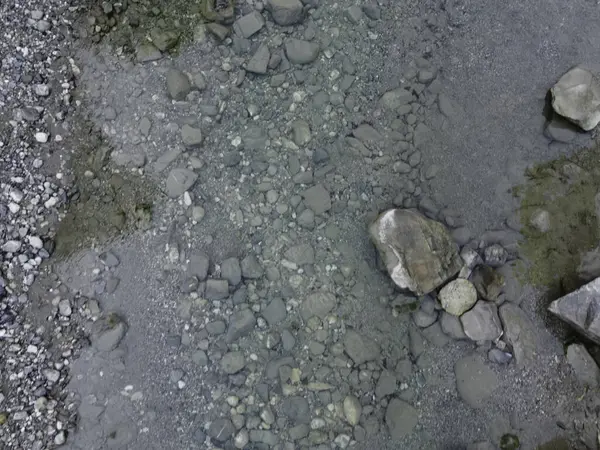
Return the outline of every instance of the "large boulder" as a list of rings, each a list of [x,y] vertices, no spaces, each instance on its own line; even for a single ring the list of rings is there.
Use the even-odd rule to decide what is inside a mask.
[[[563,75],[555,85],[551,88],[552,98],[552,105],[555,112],[573,122],[584,130],[589,131],[596,127],[600,120],[600,80],[597,75],[586,68],[582,66],[576,66]]]
[[[409,290],[420,296],[429,293],[457,274],[462,266],[462,261],[458,253],[458,248],[447,230],[441,223],[427,218],[414,210],[402,209],[391,209],[379,215],[369,228],[370,235],[392,279],[400,288]]]
[[[561,298],[552,302],[549,307],[549,311],[571,325],[579,332],[591,340],[600,345],[600,278],[598,278],[579,289]]]

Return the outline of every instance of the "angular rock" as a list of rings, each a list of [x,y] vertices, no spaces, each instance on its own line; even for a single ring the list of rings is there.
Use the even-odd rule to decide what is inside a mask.
[[[426,218],[418,212],[405,209],[392,209],[381,214],[369,227],[369,233],[378,250],[393,281],[402,289],[408,289],[420,296],[432,291],[458,273],[462,266],[462,261],[458,253],[458,249],[445,227],[438,222]]]
[[[292,38],[285,41],[284,47],[287,58],[293,64],[304,65],[309,64],[316,60],[320,50],[318,43]]]
[[[310,413],[310,407],[308,401],[304,397],[296,396],[292,396],[294,397],[289,397],[284,400],[282,406],[283,413],[287,416],[289,420],[296,424],[306,424],[310,423],[311,416]]]
[[[233,27],[236,33],[247,39],[256,33],[261,30],[265,23],[264,19],[258,11],[254,11],[244,16],[235,21]]]
[[[230,28],[218,23],[211,22],[205,25],[208,32],[214,36],[214,37],[220,41],[223,41],[229,34]]]
[[[102,352],[110,352],[116,348],[127,332],[127,325],[116,313],[110,313],[100,321],[96,322],[94,331],[92,335],[92,343],[93,347]]]
[[[310,244],[306,243],[304,244],[300,244],[289,248],[284,254],[285,259],[296,264],[296,265],[300,266],[308,264],[314,264],[315,260],[315,255],[313,247]]]
[[[152,42],[160,51],[164,52],[169,50],[176,46],[179,39],[179,35],[177,32],[170,30],[163,30],[158,28],[154,28],[150,33],[150,35]]]
[[[270,12],[274,22],[281,26],[289,26],[301,22],[303,18],[303,4],[298,0],[267,0],[266,5],[266,9]]]
[[[256,318],[250,309],[241,309],[241,310],[234,312],[230,318],[229,325],[225,339],[226,343],[231,343],[248,334],[253,330],[256,324]]]
[[[173,100],[180,101],[184,100],[189,92],[191,92],[192,88],[190,81],[186,74],[181,71],[177,69],[170,69],[167,73],[166,79],[167,81],[167,88],[169,95]]]
[[[227,280],[221,279],[209,279],[206,283],[205,293],[205,297],[210,300],[220,300],[229,297],[229,286]]]
[[[370,338],[361,335],[355,331],[350,329],[346,333],[344,340],[344,350],[357,366],[364,363],[364,362],[376,360],[379,356],[380,352],[380,348],[378,344]]]
[[[385,415],[385,421],[392,439],[394,440],[398,440],[411,433],[418,422],[418,412],[413,406],[397,398],[393,398],[388,404]]]
[[[497,307],[493,304],[489,302],[479,300],[472,309],[462,315],[460,318],[465,334],[474,341],[493,341],[499,338],[502,334],[502,327],[498,316]]]
[[[282,299],[278,298],[274,298],[264,310],[262,310],[262,315],[269,325],[275,325],[286,319],[287,313],[285,304]]]
[[[185,146],[189,148],[196,148],[201,146],[203,141],[202,133],[200,129],[192,127],[186,124],[182,128],[181,133],[182,141]]]
[[[578,290],[567,295],[551,303],[549,307],[549,311],[556,315],[576,329],[580,333],[596,343],[600,345],[600,277],[582,287]]]
[[[322,319],[335,308],[337,301],[336,297],[334,294],[324,291],[318,291],[311,294],[305,299],[300,308],[300,313],[304,321],[307,322],[311,317],[315,316]]]
[[[574,372],[579,381],[584,385],[589,387],[595,390],[600,384],[600,369],[583,344],[571,344],[567,349],[566,357]]]
[[[182,195],[194,185],[197,180],[198,176],[194,171],[184,168],[175,168],[170,171],[166,181],[166,193],[171,198],[176,198]]]
[[[320,184],[318,184],[304,191],[302,195],[305,205],[311,209],[315,214],[319,215],[331,209],[331,200],[329,192]]]
[[[245,359],[243,353],[239,352],[230,352],[225,354],[221,360],[220,364],[223,371],[227,374],[232,375],[242,370],[245,366]]]
[[[264,270],[257,257],[251,254],[245,257],[241,262],[241,266],[242,276],[247,279],[258,279],[264,274]]]
[[[492,267],[496,268],[500,267],[506,263],[508,257],[508,253],[506,249],[498,244],[494,244],[484,249],[484,260],[486,264]]]
[[[452,315],[459,316],[469,310],[477,301],[477,292],[473,284],[469,281],[464,279],[459,278],[450,282],[439,291],[439,299],[444,310]]]
[[[384,93],[380,100],[380,104],[388,110],[395,111],[402,106],[406,105],[414,101],[415,99],[412,93],[407,90],[403,88],[398,88]]]
[[[483,299],[494,302],[502,292],[505,283],[504,278],[498,271],[486,265],[480,265],[474,269],[470,279],[478,293]]]
[[[235,286],[241,283],[242,279],[242,275],[240,263],[238,258],[233,257],[225,260],[221,263],[221,276],[228,281],[230,285]]]
[[[551,89],[552,99],[552,106],[555,112],[574,123],[586,131],[592,130],[600,121],[600,81],[597,75],[586,68],[582,66],[576,66],[563,75]]]
[[[207,255],[203,253],[199,252],[190,255],[189,261],[187,269],[188,273],[196,276],[199,281],[204,281],[207,277],[209,266],[209,259]]]
[[[225,442],[232,437],[235,432],[235,428],[233,424],[230,419],[224,418],[220,418],[210,423],[208,430],[208,434],[210,438],[215,440],[219,442]]]
[[[299,146],[306,145],[311,139],[311,135],[309,123],[302,119],[298,119],[291,123],[293,135],[293,139],[295,144]]]
[[[245,67],[248,72],[259,74],[266,74],[268,65],[270,58],[270,52],[268,46],[265,44],[261,44]]]
[[[504,335],[503,340],[507,343],[512,346],[515,359],[519,366],[524,366],[531,362],[537,350],[538,340],[535,326],[530,320],[522,309],[511,303],[504,303],[499,309],[500,318],[504,327]]]
[[[362,406],[358,398],[352,395],[345,396],[343,403],[343,408],[344,416],[346,420],[350,425],[355,426],[359,423],[362,410]]]
[[[467,404],[473,408],[482,408],[485,404],[486,399],[490,396],[499,385],[499,380],[495,373],[485,365],[480,356],[473,354],[462,358],[456,362],[454,368],[456,379],[456,383],[458,394]]]
[[[396,392],[397,384],[397,380],[395,376],[392,372],[388,371],[383,371],[380,376],[377,383],[375,391],[376,397],[379,399],[381,399]]]
[[[579,278],[583,281],[587,283],[599,277],[600,277],[600,248],[596,248],[582,255],[580,264],[577,269],[577,273]]]
[[[160,50],[156,46],[149,42],[143,42],[137,47],[136,52],[136,60],[141,63],[156,61],[162,58],[162,54]]]
[[[464,331],[460,320],[457,316],[450,314],[446,312],[442,312],[440,320],[440,325],[443,332],[450,337],[457,340],[466,339],[467,337]]]

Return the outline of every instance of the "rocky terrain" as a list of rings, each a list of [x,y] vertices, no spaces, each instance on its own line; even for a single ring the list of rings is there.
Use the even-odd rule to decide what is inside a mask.
[[[565,6],[556,2],[507,3],[458,1],[376,2],[275,0],[242,2],[176,1],[91,2],[34,0],[0,3],[0,276],[0,441],[6,449],[401,449],[598,449],[599,382],[595,348],[581,336],[597,339],[595,252],[588,253],[576,274],[581,255],[598,245],[595,199],[600,177],[593,145],[596,138],[548,111],[547,92],[575,63],[599,60],[600,52],[592,38],[600,31],[599,6],[583,0]],[[594,92],[587,116],[570,118],[584,129],[593,129],[597,122],[596,79],[583,73],[583,87]],[[593,283],[553,304],[552,310],[581,332],[574,339],[544,311],[551,301],[589,281]],[[542,167],[535,166],[592,146],[586,157]],[[571,104],[560,110],[557,87],[553,108],[569,118]],[[540,282],[555,277],[560,295]],[[566,203],[573,221],[558,219]]]

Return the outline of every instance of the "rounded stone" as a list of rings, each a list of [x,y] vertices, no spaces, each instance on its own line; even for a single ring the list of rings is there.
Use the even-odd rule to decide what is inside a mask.
[[[472,308],[477,301],[477,292],[473,284],[469,280],[459,278],[449,283],[440,291],[439,296],[441,304],[444,310],[453,315],[459,316]]]

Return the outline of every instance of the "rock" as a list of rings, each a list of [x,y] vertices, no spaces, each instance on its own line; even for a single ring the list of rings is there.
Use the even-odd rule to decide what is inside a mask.
[[[458,277],[468,279],[472,272],[475,267],[483,262],[481,258],[478,253],[474,250],[466,246],[461,249],[460,256],[464,263],[464,264],[459,273]]]
[[[210,279],[206,281],[206,284],[204,296],[209,300],[219,300],[227,298],[229,295],[229,286],[227,280],[219,279]]]
[[[316,43],[293,38],[285,41],[284,47],[287,58],[293,64],[303,65],[311,63],[317,59],[320,49],[318,43]]]
[[[595,389],[600,385],[600,369],[583,344],[572,344],[568,346],[566,356],[567,360],[571,366],[578,380],[585,386]]]
[[[533,361],[533,357],[536,355],[538,340],[535,327],[522,309],[511,303],[504,303],[499,309],[500,318],[504,327],[504,335],[503,340],[510,345],[513,349],[514,356],[518,365],[523,366]]]
[[[309,295],[303,302],[300,308],[300,315],[306,323],[311,317],[315,316],[322,319],[335,308],[337,301],[336,297],[334,294],[324,291],[318,291]]]
[[[450,337],[457,340],[464,339],[468,338],[465,334],[460,320],[457,316],[450,314],[446,312],[442,312],[440,319],[440,325],[443,332]]]
[[[110,268],[112,268],[117,267],[120,263],[119,258],[111,251],[107,251],[102,253],[99,255],[99,260],[106,266]]]
[[[299,146],[306,145],[311,139],[311,133],[309,123],[302,119],[298,119],[293,121],[291,125],[293,136],[294,143]]]
[[[418,412],[413,406],[397,398],[393,398],[388,404],[385,415],[385,421],[392,439],[397,440],[401,439],[412,432],[418,421]]]
[[[488,359],[492,362],[498,364],[508,364],[512,359],[512,354],[501,350],[497,348],[493,348],[488,351]]]
[[[230,28],[218,23],[213,22],[205,24],[205,25],[208,32],[215,37],[218,41],[222,41],[226,39],[230,32]]]
[[[270,58],[270,52],[268,46],[265,44],[261,44],[245,67],[248,72],[259,74],[266,74],[268,65]]]
[[[197,277],[199,281],[204,281],[207,277],[209,266],[209,259],[207,255],[203,253],[194,253],[190,255],[188,266],[187,269],[188,273]]]
[[[139,44],[136,50],[136,60],[141,63],[156,61],[162,58],[162,54],[160,50],[156,46],[149,42],[143,42]]]
[[[163,52],[167,51],[171,49],[177,45],[179,39],[179,35],[177,32],[169,30],[163,30],[158,28],[154,28],[150,33],[150,35],[152,42],[159,50]]]
[[[484,251],[484,262],[491,267],[496,268],[503,266],[506,262],[508,257],[508,253],[506,249],[498,244],[493,244],[493,245],[486,247]]]
[[[444,333],[439,322],[437,322],[432,325],[426,328],[421,330],[422,334],[428,342],[437,347],[443,347],[450,342],[449,338]]]
[[[360,334],[353,330],[348,329],[344,338],[344,350],[352,360],[356,366],[368,361],[372,361],[378,359],[380,352],[380,347],[376,342],[369,338]]]
[[[201,146],[203,141],[202,133],[200,129],[192,127],[186,124],[182,126],[181,134],[182,140],[184,145],[189,148],[196,148]]]
[[[167,88],[169,95],[172,99],[177,101],[181,101],[185,100],[186,96],[191,92],[192,88],[190,81],[185,73],[177,69],[170,69],[167,73],[166,78],[167,84]]]
[[[241,262],[242,276],[247,279],[256,279],[260,278],[264,274],[264,270],[258,259],[255,255],[252,254],[245,257]]]
[[[226,343],[231,343],[242,337],[243,337],[250,333],[254,328],[256,324],[256,318],[250,309],[242,309],[233,313],[229,321],[229,325],[225,339]]]
[[[266,8],[270,13],[275,23],[281,26],[289,26],[301,22],[303,18],[303,4],[298,0],[266,0]]]
[[[587,283],[599,277],[600,277],[600,248],[596,248],[582,255],[580,264],[577,269],[577,273],[579,278],[583,281]]]
[[[497,450],[497,448],[495,445],[488,441],[478,441],[472,443],[468,445],[466,450]]]
[[[92,335],[92,343],[93,347],[102,352],[110,352],[116,348],[127,332],[127,326],[121,317],[114,313],[110,313],[102,320],[95,323],[95,329]]]
[[[265,23],[264,19],[258,11],[254,11],[249,13],[236,20],[233,26],[236,33],[246,39],[250,37],[256,33],[261,30]]]
[[[343,402],[343,408],[344,416],[346,420],[351,426],[355,426],[359,423],[362,410],[362,406],[358,398],[352,395],[347,395]]]
[[[380,100],[380,104],[385,108],[391,111],[395,111],[401,107],[415,101],[413,94],[407,90],[403,88],[398,88],[384,93]]]
[[[462,261],[458,253],[458,249],[445,227],[438,222],[426,218],[418,212],[405,209],[392,209],[381,214],[369,227],[369,233],[378,250],[393,281],[402,289],[408,289],[420,296],[432,291],[458,273],[462,266]]]
[[[284,254],[285,259],[296,264],[296,265],[300,266],[308,264],[314,264],[315,260],[315,255],[313,247],[310,244],[306,243],[304,244],[300,244],[289,248]]]
[[[499,338],[502,334],[502,329],[496,306],[494,304],[479,300],[472,309],[462,315],[460,318],[465,334],[474,341],[493,341]]]
[[[304,191],[302,195],[305,205],[313,211],[317,215],[323,214],[325,212],[331,209],[331,205],[332,206],[329,192],[320,184],[318,184]]]
[[[15,240],[9,240],[5,242],[4,242],[0,248],[3,251],[9,253],[15,253],[19,251],[22,245],[21,241]]]
[[[502,292],[505,283],[504,278],[501,273],[486,265],[480,265],[475,268],[471,276],[471,281],[480,296],[484,299],[492,302],[496,300]]]
[[[377,4],[376,3],[372,3],[370,4],[366,4],[362,6],[363,11],[368,18],[372,20],[380,20],[381,18],[381,10]]]
[[[549,307],[549,311],[574,327],[577,331],[596,343],[600,345],[600,277],[582,287],[578,290],[567,295],[552,302]]]
[[[451,231],[451,235],[454,240],[459,246],[463,246],[471,240],[472,234],[470,229],[466,227],[460,227]]]
[[[233,257],[225,260],[221,263],[221,276],[228,281],[230,285],[235,286],[241,283],[242,279],[242,275],[240,263],[238,258]]]
[[[311,416],[310,413],[310,408],[308,402],[304,397],[297,396],[293,396],[284,399],[282,406],[283,413],[286,415],[289,420],[296,424],[306,424],[310,423]]]
[[[433,324],[437,319],[437,314],[436,310],[431,313],[426,312],[421,309],[411,314],[415,324],[421,328],[426,328]]]
[[[459,316],[472,308],[477,301],[477,292],[473,284],[469,280],[458,278],[450,282],[440,290],[439,295],[440,302],[445,311],[455,316]]]
[[[565,73],[551,89],[552,99],[552,106],[555,112],[579,126],[586,131],[592,130],[600,121],[600,81],[596,75],[586,68],[582,66],[577,66]]]
[[[220,362],[221,368],[226,374],[232,375],[242,370],[245,366],[245,359],[243,353],[239,352],[229,352],[224,355]]]
[[[182,168],[175,168],[170,171],[166,181],[166,193],[171,198],[176,198],[182,195],[192,187],[195,183],[197,181],[198,175],[190,169]]]
[[[575,126],[562,117],[557,115],[553,115],[553,117],[547,123],[544,132],[547,138],[556,141],[564,143],[569,143],[573,141],[577,135],[577,130]]]
[[[383,371],[380,376],[376,385],[375,394],[378,399],[381,399],[396,392],[397,385],[397,381],[395,376],[392,372],[388,371]]]
[[[262,310],[262,315],[269,325],[272,326],[277,324],[281,322],[286,319],[287,313],[286,306],[282,299],[276,298],[271,301],[267,307]]]
[[[351,6],[345,10],[345,16],[351,23],[355,25],[359,24],[361,19],[362,19],[363,15],[362,9],[358,5],[355,5]]]
[[[482,408],[485,404],[486,399],[492,394],[499,385],[499,380],[495,373],[485,365],[480,356],[473,354],[464,357],[456,362],[454,368],[458,393],[464,402],[473,408]]]
[[[235,432],[235,428],[233,424],[230,419],[224,418],[219,418],[211,423],[208,429],[208,436],[213,439],[219,442],[225,442],[231,438]]]

